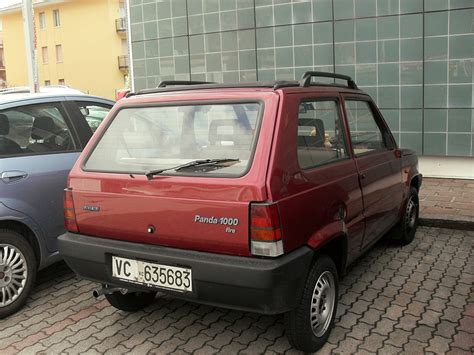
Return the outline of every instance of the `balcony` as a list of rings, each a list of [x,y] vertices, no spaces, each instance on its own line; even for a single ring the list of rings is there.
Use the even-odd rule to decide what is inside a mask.
[[[121,34],[125,34],[127,31],[127,19],[124,17],[123,17],[115,20],[116,30],[117,33]]]
[[[128,55],[120,55],[122,56],[118,56],[118,64],[119,70],[124,71],[128,71],[129,69],[129,59]]]

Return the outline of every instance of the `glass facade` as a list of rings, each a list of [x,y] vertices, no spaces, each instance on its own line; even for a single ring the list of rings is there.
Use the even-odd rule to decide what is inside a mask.
[[[184,79],[228,82],[285,79],[299,79],[306,70],[328,71],[351,75],[359,86],[373,97],[379,106],[401,147],[414,148],[419,154],[441,156],[474,156],[474,0],[130,0],[130,11],[134,82],[136,90],[157,86],[161,80]]]

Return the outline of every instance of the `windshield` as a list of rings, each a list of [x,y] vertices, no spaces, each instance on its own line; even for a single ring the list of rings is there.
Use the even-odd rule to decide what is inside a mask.
[[[85,169],[99,172],[138,173],[169,169],[164,175],[241,175],[248,170],[255,143],[260,107],[260,103],[230,103],[224,104],[191,105],[129,108],[120,111],[105,132],[84,165]],[[235,164],[216,164],[214,169],[203,169],[199,167],[174,170],[172,168],[199,159],[236,159]]]

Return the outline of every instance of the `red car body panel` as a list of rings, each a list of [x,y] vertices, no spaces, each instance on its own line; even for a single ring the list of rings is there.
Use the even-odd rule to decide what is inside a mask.
[[[227,91],[219,93],[192,93],[193,100],[212,101],[218,100],[261,101],[264,107],[259,139],[251,168],[244,176],[237,178],[192,177],[157,175],[149,182],[145,176],[136,175],[101,173],[83,171],[79,162],[71,172],[69,181],[77,211],[76,216],[80,232],[101,237],[196,250],[237,255],[250,255],[248,234],[249,226],[249,206],[252,201],[267,201],[267,192],[265,183],[271,145],[266,143],[271,141],[279,98],[273,91],[263,90],[250,96]],[[225,227],[195,223],[194,219],[196,215],[207,217],[229,217],[238,218],[240,222],[233,234],[225,233]],[[187,95],[179,94],[160,96],[160,100],[153,98],[128,99],[127,104],[168,103],[187,102]],[[95,205],[100,206],[100,213],[93,213],[76,206]],[[111,117],[123,106],[119,103],[103,126],[108,126]],[[146,231],[152,224],[157,232],[151,235]],[[93,142],[86,147],[85,157],[94,145]],[[102,129],[95,137],[102,135]]]

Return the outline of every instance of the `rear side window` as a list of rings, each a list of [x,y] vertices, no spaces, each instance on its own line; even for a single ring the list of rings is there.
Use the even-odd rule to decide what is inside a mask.
[[[94,133],[107,115],[111,108],[111,106],[105,105],[100,105],[95,103],[87,102],[76,102],[80,111],[84,118],[87,122],[92,131]]]
[[[368,102],[364,101],[346,100],[345,105],[350,132],[351,140],[355,155],[363,154],[374,151],[387,150],[390,144],[387,141],[387,135],[383,133],[379,126]]]
[[[40,104],[21,107],[0,111],[0,156],[9,156],[41,153],[45,154],[75,150],[75,145],[69,129],[60,110],[56,105],[46,104]]]
[[[325,101],[304,101],[299,104],[298,127],[297,147],[298,161],[301,168],[306,169],[348,158],[339,111],[337,106],[337,102],[332,100]]]
[[[248,170],[256,140],[256,133],[260,115],[261,105],[257,103],[230,103],[222,104],[147,107],[122,109],[112,121],[85,163],[83,169],[101,172],[134,173],[145,173],[152,170],[171,169],[165,174],[196,175],[241,175]],[[226,163],[192,167],[176,171],[172,168],[192,161],[206,159],[231,159],[236,160]]]

